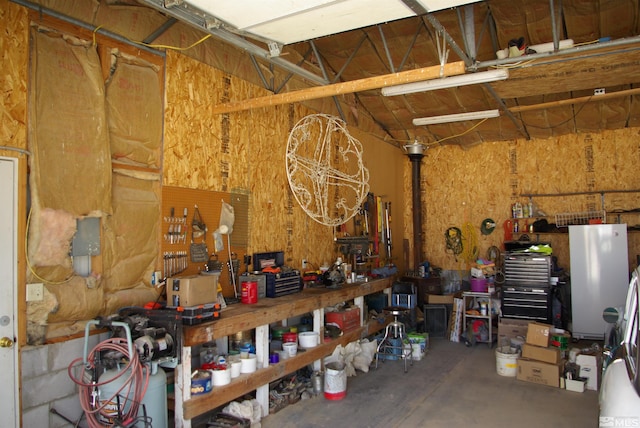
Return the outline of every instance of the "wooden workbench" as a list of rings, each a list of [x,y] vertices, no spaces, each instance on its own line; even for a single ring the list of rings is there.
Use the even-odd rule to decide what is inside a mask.
[[[339,289],[316,288],[305,289],[301,292],[272,299],[264,298],[252,305],[240,304],[232,305],[222,311],[220,319],[199,325],[183,327],[183,343],[181,355],[181,362],[176,369],[175,402],[175,427],[191,427],[191,419],[255,390],[257,399],[263,409],[263,416],[269,415],[269,383],[310,364],[314,364],[318,368],[323,357],[330,355],[338,345],[345,345],[383,329],[383,324],[373,321],[364,322],[364,296],[382,291],[389,295],[393,278],[384,278],[370,281],[344,285]],[[192,347],[221,338],[252,329],[256,330],[256,353],[258,370],[250,374],[243,374],[232,380],[230,384],[223,386],[215,386],[210,393],[191,397],[190,390],[191,361]],[[324,308],[352,300],[360,309],[360,327],[346,333],[337,339],[322,343],[316,347],[300,352],[296,356],[272,365],[268,365],[269,347],[269,325],[284,320],[308,313],[313,313],[315,331],[324,337]]]

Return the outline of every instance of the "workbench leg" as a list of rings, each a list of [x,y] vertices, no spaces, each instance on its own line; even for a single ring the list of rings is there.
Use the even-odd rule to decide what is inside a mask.
[[[360,308],[360,315],[359,326],[363,326],[364,325],[365,313],[364,296],[354,297],[354,304]]]
[[[267,367],[269,364],[269,325],[263,325],[255,328],[256,356],[258,368],[263,367]],[[262,417],[265,417],[269,415],[269,385],[267,384],[256,389],[256,399],[261,407],[262,409]]]
[[[319,340],[320,344],[324,342],[324,308],[318,308],[313,311],[313,331],[318,333]],[[322,371],[322,360],[315,360],[312,365],[314,371]]]
[[[191,371],[191,347],[187,346],[183,346],[181,356],[181,364],[177,365],[174,388],[174,395],[175,399],[174,406],[174,420],[175,428],[191,428],[191,420],[184,419],[183,414],[183,406],[184,402],[190,399]]]

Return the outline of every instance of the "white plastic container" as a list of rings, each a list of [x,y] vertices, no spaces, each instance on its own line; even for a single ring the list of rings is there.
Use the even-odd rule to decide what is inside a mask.
[[[235,378],[239,376],[240,376],[242,363],[240,360],[236,360],[231,362],[231,368],[230,370],[231,374],[231,378]]]
[[[283,343],[282,348],[283,346],[283,349],[288,355],[290,357],[297,355],[297,343],[293,343],[289,342],[287,343]]]
[[[257,359],[255,354],[249,354],[247,358],[241,358],[241,365],[240,372],[243,373],[252,373],[256,371],[257,367]]]
[[[496,356],[496,368],[497,374],[502,376],[509,377],[515,377],[517,374],[517,361],[519,354],[516,349],[507,346],[505,347],[497,348],[495,352]]]
[[[228,366],[224,369],[217,369],[211,370],[212,376],[212,380],[213,386],[221,386],[229,384],[231,380],[231,370]]]
[[[298,341],[301,348],[313,348],[319,344],[319,336],[318,332],[302,332],[298,334]]]

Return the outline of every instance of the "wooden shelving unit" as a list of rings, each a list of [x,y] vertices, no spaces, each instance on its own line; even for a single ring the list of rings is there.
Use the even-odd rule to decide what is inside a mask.
[[[184,326],[181,362],[176,369],[175,402],[175,427],[191,427],[191,419],[255,390],[264,414],[268,414],[268,387],[269,383],[310,364],[318,362],[325,356],[330,355],[338,345],[344,345],[379,331],[385,325],[374,321],[363,322],[364,312],[364,296],[382,291],[390,293],[392,278],[386,278],[371,281],[345,285],[338,289],[316,288],[306,289],[299,293],[273,299],[265,298],[252,305],[235,304],[222,311],[220,320],[195,326]],[[256,372],[242,375],[227,385],[214,387],[211,393],[191,397],[190,393],[191,355],[193,346],[256,328],[256,353],[259,367]],[[299,353],[294,357],[273,365],[268,365],[268,336],[269,324],[311,312],[314,314],[314,329],[323,337],[324,308],[351,300],[361,308],[360,327],[344,334],[340,337]]]

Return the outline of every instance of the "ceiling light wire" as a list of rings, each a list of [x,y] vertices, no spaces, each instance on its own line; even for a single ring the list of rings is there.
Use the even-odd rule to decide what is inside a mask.
[[[185,51],[190,49],[200,44],[213,36],[209,34],[203,37],[190,45],[186,47],[179,47],[167,45],[147,43],[143,41],[137,41],[123,36],[124,39],[133,44],[143,46],[154,49],[168,49],[178,51]],[[100,26],[95,27],[92,32],[93,46],[96,46],[97,44],[96,36],[99,30],[103,29],[103,25],[98,25]]]
[[[447,137],[444,138],[433,142],[434,143],[426,144],[427,148],[428,147],[432,145],[440,144],[445,141],[455,138],[463,136],[472,131],[483,123],[489,119],[485,118],[467,130],[461,133]]]

